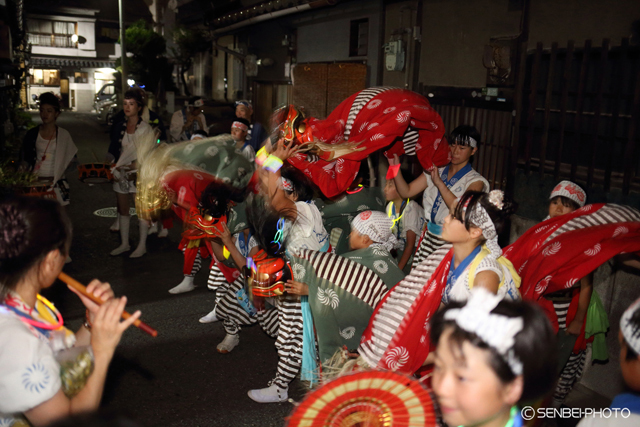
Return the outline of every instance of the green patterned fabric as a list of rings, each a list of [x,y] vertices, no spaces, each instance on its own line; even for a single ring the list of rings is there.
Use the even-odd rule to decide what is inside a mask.
[[[342,256],[365,266],[371,270],[382,279],[389,289],[390,289],[398,283],[405,277],[405,273],[399,269],[396,261],[388,251],[381,247],[370,247],[353,251],[343,254]]]
[[[170,148],[173,158],[180,162],[195,166],[223,180],[223,182],[230,184],[238,188],[245,188],[251,179],[255,169],[255,164],[251,162],[242,154],[241,150],[236,149],[233,140],[230,135],[221,135],[216,137],[200,140],[188,141],[175,145]]]
[[[320,199],[313,200],[320,211],[323,218],[323,223],[328,233],[332,236],[331,243],[336,254],[343,254],[349,251],[349,235],[351,231],[351,223],[354,217],[362,211],[371,210],[385,212],[385,199],[381,189],[378,187],[362,187],[362,190],[353,194],[347,194],[338,200],[327,201]]]
[[[344,256],[305,250],[297,257],[293,257],[291,262],[295,280],[305,283],[309,286],[309,304],[313,317],[319,352],[319,360],[323,365],[333,356],[335,352],[345,346],[350,350],[357,349],[362,334],[366,328],[375,307],[390,288],[400,281],[405,276],[398,268],[390,254],[386,251],[375,248],[368,248],[351,252]]]

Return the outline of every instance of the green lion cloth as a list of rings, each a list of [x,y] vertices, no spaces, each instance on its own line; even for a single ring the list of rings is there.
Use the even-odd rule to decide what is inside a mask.
[[[316,333],[319,352],[319,360],[324,364],[333,356],[335,352],[345,346],[352,351],[358,347],[362,333],[366,328],[375,307],[381,300],[389,289],[405,277],[388,252],[377,248],[369,248],[348,253],[353,259],[335,254],[304,250],[290,260],[295,280],[308,284],[309,290],[308,298]]]
[[[331,237],[331,244],[334,249],[336,254],[343,254],[349,251],[349,235],[351,231],[351,223],[353,219],[359,212],[369,210],[385,212],[384,196],[381,189],[377,187],[361,187],[354,193],[345,195],[338,199],[330,201],[326,201],[321,199],[315,199],[314,202],[320,211],[323,218],[323,223],[325,228]]]
[[[221,135],[216,137],[200,140],[187,141],[179,144],[180,148],[175,150],[173,145],[171,152],[174,159],[185,164],[196,166],[226,183],[238,188],[245,188],[251,179],[255,169],[255,165],[244,156],[241,151],[235,148],[235,144],[230,135]]]

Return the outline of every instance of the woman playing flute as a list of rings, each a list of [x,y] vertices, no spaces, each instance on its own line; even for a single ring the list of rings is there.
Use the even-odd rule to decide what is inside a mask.
[[[62,317],[52,304],[40,295],[41,290],[50,287],[62,270],[71,240],[71,224],[60,205],[54,201],[28,197],[2,201],[0,208],[0,425],[20,425],[27,422],[34,426],[47,425],[56,420],[77,413],[95,411],[98,407],[102,396],[108,367],[123,333],[140,315],[139,310],[126,320],[121,321],[127,297],[116,298],[109,284],[94,279],[85,290],[104,302],[100,306],[85,296],[78,294],[88,312],[84,325],[74,334],[63,326]]]

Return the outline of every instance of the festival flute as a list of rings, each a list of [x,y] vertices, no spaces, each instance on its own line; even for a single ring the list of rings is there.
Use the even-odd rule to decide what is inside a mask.
[[[104,301],[87,292],[86,287],[79,282],[69,276],[63,272],[61,272],[58,277],[62,281],[86,297],[90,299],[97,304],[101,305]],[[136,319],[133,324],[135,326],[147,333],[153,337],[157,337],[158,333],[157,331],[139,319]],[[123,320],[128,318],[132,315],[126,311],[123,311],[122,316]]]

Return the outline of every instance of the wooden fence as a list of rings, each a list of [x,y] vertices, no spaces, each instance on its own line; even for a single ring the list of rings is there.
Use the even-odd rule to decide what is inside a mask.
[[[546,48],[541,42],[528,55],[524,80],[522,110],[518,141],[513,141],[517,149],[517,166],[528,174],[535,170],[541,177],[551,173],[555,180],[568,179],[578,182],[588,190],[595,186],[602,186],[605,192],[617,187],[627,194],[631,191],[640,191],[639,155],[640,133],[638,129],[640,118],[640,46],[629,46],[629,39],[624,38],[620,46],[612,47],[609,39],[604,39],[600,47],[593,47],[592,40],[586,40],[582,47],[577,47],[573,41],[569,41],[566,48],[559,48],[557,42]]]

